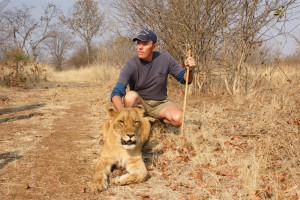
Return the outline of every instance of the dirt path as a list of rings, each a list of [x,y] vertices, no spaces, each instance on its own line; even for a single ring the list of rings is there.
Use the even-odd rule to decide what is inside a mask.
[[[22,106],[41,102],[46,105],[40,108],[23,110],[16,112],[17,108],[10,113],[1,115],[1,119],[16,119],[12,121],[5,122],[0,124],[1,135],[0,180],[1,187],[0,194],[0,199],[65,199],[69,198],[74,199],[82,199],[87,198],[84,189],[87,181],[91,178],[93,171],[92,167],[97,150],[99,137],[99,127],[101,123],[100,115],[101,109],[101,101],[99,101],[100,88],[87,86],[67,87],[56,87],[49,89],[38,89],[29,91],[15,91],[7,94],[9,99],[14,99],[8,103]],[[28,118],[23,118],[20,116],[32,116]],[[17,100],[26,100],[22,102]]]

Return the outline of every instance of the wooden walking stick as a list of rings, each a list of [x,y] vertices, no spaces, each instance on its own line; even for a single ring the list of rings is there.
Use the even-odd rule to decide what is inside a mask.
[[[185,92],[183,107],[183,116],[181,128],[181,134],[184,134],[184,128],[185,120],[186,104],[187,98],[188,88],[189,72],[189,66],[186,66],[186,71],[187,69],[186,76]],[[188,48],[186,53],[186,57],[191,57],[191,52],[190,48]]]

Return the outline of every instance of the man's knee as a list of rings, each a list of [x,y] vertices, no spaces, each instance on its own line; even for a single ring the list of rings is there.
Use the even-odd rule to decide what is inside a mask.
[[[172,120],[173,126],[179,127],[179,125],[180,127],[182,123],[182,119],[183,117],[182,112],[178,112],[174,114],[173,113]]]
[[[161,110],[158,116],[158,119],[160,119],[164,121],[164,122],[173,126],[177,127],[181,126],[183,118],[183,113],[182,111],[177,105],[173,104],[171,105],[170,105]]]

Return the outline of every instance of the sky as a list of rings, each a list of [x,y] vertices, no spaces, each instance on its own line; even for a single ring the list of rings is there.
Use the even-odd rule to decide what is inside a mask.
[[[19,7],[23,5],[25,5],[29,7],[33,7],[34,16],[35,15],[37,15],[38,16],[42,14],[44,9],[47,7],[48,3],[52,3],[56,5],[61,9],[64,11],[68,11],[72,6],[75,1],[76,0],[11,0],[11,1],[8,6],[8,8],[13,7]]]
[[[33,7],[33,15],[40,17],[43,12],[43,10],[47,7],[48,3],[52,3],[58,6],[62,11],[67,12],[71,9],[75,1],[76,0],[11,0],[11,1],[7,7],[7,9],[15,7],[19,7],[23,5],[25,5],[29,7]],[[294,53],[297,48],[299,48],[299,44],[293,39],[289,38],[279,37],[269,42],[269,46],[273,48],[275,48],[282,49],[282,53],[285,55],[290,55]],[[291,31],[292,29],[292,32],[296,37],[300,39],[300,6],[298,6],[295,11],[293,9],[292,13],[288,13],[286,14],[298,15],[294,21],[286,23],[286,31]],[[101,0],[101,3],[106,3],[111,0]]]

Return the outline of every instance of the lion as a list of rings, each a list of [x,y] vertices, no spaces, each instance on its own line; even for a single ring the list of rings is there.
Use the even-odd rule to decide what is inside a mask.
[[[149,139],[151,125],[148,118],[144,116],[145,109],[141,107],[135,107],[133,108],[124,108],[118,112],[111,108],[107,110],[108,120],[104,123],[102,128],[104,139],[104,143],[97,165],[96,163],[94,179],[89,185],[91,192],[100,192],[106,190],[109,186],[109,184],[122,185],[144,182],[149,175],[142,157],[142,147]],[[128,173],[116,177],[109,181],[109,174],[117,167],[125,168]]]

